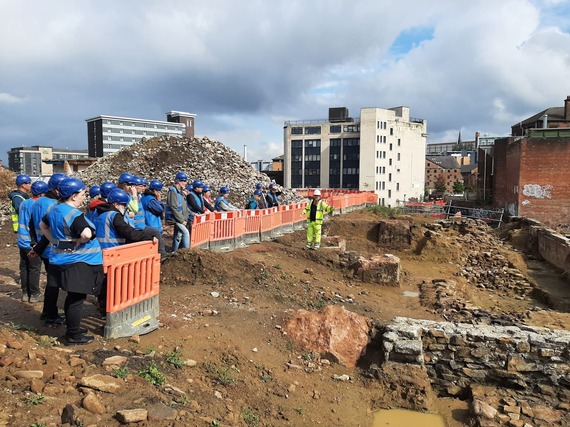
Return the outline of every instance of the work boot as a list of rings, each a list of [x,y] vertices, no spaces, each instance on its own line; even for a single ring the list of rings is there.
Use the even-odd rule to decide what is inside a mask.
[[[94,337],[93,336],[85,335],[81,333],[80,333],[72,335],[68,335],[66,334],[65,338],[67,342],[68,345],[79,345],[86,344],[90,343],[94,341]]]
[[[306,247],[304,248],[308,249],[312,249],[312,243],[307,243]]]
[[[45,323],[46,325],[59,326],[66,324],[66,320],[65,317],[61,316],[58,316],[54,318],[47,318],[45,319]]]
[[[313,248],[313,250],[318,250],[320,248],[320,244],[315,244]]]
[[[44,300],[44,295],[40,292],[36,293],[38,294],[34,294],[30,296],[29,301],[30,303],[34,303],[43,302]]]
[[[30,297],[29,296],[27,293],[23,293],[22,298],[21,297],[22,302],[29,302]]]

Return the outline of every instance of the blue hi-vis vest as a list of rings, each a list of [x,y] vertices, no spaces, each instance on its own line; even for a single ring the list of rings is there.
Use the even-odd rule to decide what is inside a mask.
[[[145,220],[145,212],[143,208],[143,206],[140,199],[138,201],[138,210],[137,212],[132,219],[134,224],[134,228],[139,229],[137,230],[142,230],[146,227]]]
[[[148,205],[152,200],[156,200],[155,196],[148,194],[141,197],[141,203],[143,207],[144,211],[145,225],[154,228],[161,232],[163,231],[162,222],[161,216],[159,214],[158,216],[148,210]]]
[[[114,247],[125,244],[125,239],[118,236],[114,227],[113,226],[113,222],[115,215],[120,214],[116,211],[107,211],[97,216],[95,224],[96,232],[96,236],[102,249]]]
[[[193,197],[195,200],[197,205],[203,208],[204,208],[204,203],[203,196],[202,196],[198,194],[193,191],[190,192],[190,193]],[[193,214],[201,214],[201,212],[190,211],[192,212],[192,214],[190,215],[193,219]],[[192,208],[189,205],[190,209]]]
[[[170,187],[168,192],[172,191],[175,192],[177,196],[178,202],[177,210],[181,213],[182,213],[182,203],[187,201],[182,199],[182,196],[176,187]],[[168,203],[166,205],[165,215],[165,219],[167,220],[174,219],[174,216],[172,212],[172,209]]]
[[[70,231],[73,221],[79,216],[84,214],[80,210],[65,203],[59,203],[50,210],[48,214],[50,229],[52,236],[58,243],[52,243],[49,259],[50,264],[57,265],[67,265],[79,262],[83,262],[92,265],[102,265],[103,259],[100,245],[96,238],[80,245],[72,251],[58,248],[60,242],[77,240],[78,236],[72,236]],[[87,219],[87,224],[95,230],[95,226]]]
[[[95,208],[92,210],[87,209],[85,216],[88,220],[94,223],[95,223],[95,220],[98,214],[97,208]]]
[[[34,227],[38,241],[40,240],[43,235],[40,228],[40,223],[44,216],[58,203],[57,199],[53,199],[45,196],[42,196],[33,204],[31,217]],[[42,253],[41,257],[45,259],[49,259],[51,250],[51,245],[48,245]]]
[[[273,206],[278,205],[279,201],[278,196],[276,193],[272,193],[270,191],[267,195],[272,201]]]
[[[216,198],[214,206],[215,210],[218,211],[220,210],[219,203],[224,200],[224,197],[221,195]]]
[[[21,203],[19,211],[18,225],[17,242],[19,248],[24,249],[31,249],[31,238],[29,230],[29,222],[30,222],[32,206],[36,200],[32,199],[26,199]]]

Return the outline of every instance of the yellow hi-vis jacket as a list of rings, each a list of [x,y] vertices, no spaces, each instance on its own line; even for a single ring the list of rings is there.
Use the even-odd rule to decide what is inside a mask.
[[[317,224],[321,224],[324,216],[324,212],[332,213],[334,209],[333,207],[326,204],[323,200],[319,200],[316,212],[315,221]],[[315,200],[311,200],[306,207],[303,212],[307,215],[307,222],[310,222],[310,217],[311,207]]]
[[[17,233],[18,232],[19,224],[19,215],[16,211],[14,207],[14,203],[12,199],[11,201],[10,207],[11,209],[11,216],[13,228],[13,231]],[[17,194],[13,197],[20,197],[22,200],[26,200],[25,199],[22,195],[18,194]]]

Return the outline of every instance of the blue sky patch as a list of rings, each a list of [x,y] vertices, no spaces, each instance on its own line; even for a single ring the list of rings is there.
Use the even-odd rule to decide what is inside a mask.
[[[389,52],[391,56],[401,56],[407,53],[417,46],[423,41],[433,39],[435,28],[430,26],[431,27],[415,27],[402,31],[396,38],[390,48]]]

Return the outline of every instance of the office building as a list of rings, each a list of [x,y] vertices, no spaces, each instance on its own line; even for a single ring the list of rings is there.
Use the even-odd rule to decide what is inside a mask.
[[[405,200],[422,199],[424,192],[427,121],[409,117],[409,107],[381,108],[362,108],[358,119],[349,117],[348,108],[329,108],[329,119],[290,121],[284,123],[284,183],[286,187],[299,188],[333,188],[375,191],[379,198],[379,203],[388,206],[395,206]]]
[[[195,137],[194,129],[196,114],[182,112],[171,111],[167,113],[167,121],[161,121],[141,119],[102,115],[86,120],[87,124],[88,140],[88,152],[90,157],[101,157],[118,151],[124,147],[129,146],[139,141],[143,138],[150,138],[167,135],[182,136],[189,138]]]
[[[23,146],[21,147],[11,148],[8,152],[8,165],[10,169],[19,174],[26,174],[34,177],[51,176],[54,172],[54,164],[62,163],[65,161],[76,161],[88,158],[87,150],[80,150],[60,149],[49,146]]]

